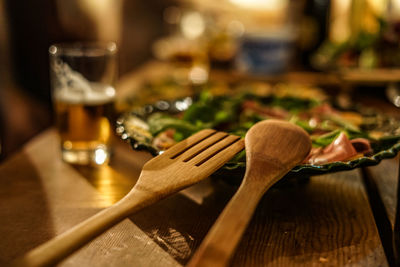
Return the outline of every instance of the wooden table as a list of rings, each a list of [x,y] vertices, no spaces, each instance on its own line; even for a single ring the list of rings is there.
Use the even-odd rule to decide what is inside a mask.
[[[375,167],[312,177],[309,182],[296,187],[274,188],[268,192],[262,200],[246,232],[232,261],[232,266],[394,266],[395,259],[392,242],[396,214],[399,158],[384,161]],[[61,161],[57,135],[54,129],[49,129],[32,140],[19,152],[0,165],[0,266],[66,230],[119,200],[134,185],[142,166],[150,157],[147,153],[134,151],[124,142],[116,140],[114,156],[111,165],[95,169],[87,167],[73,167]],[[210,178],[205,181],[140,212],[126,219],[62,262],[59,266],[181,266],[186,264],[227,202],[234,193],[236,188],[220,180]],[[134,81],[131,76],[124,81]]]

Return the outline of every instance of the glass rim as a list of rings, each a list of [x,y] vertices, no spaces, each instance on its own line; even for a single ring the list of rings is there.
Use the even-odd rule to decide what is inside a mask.
[[[117,46],[115,42],[103,42],[99,41],[87,42],[83,42],[72,42],[56,43],[51,45],[48,49],[50,56],[58,56],[60,55],[80,57],[100,56],[111,55],[115,55],[117,52]]]

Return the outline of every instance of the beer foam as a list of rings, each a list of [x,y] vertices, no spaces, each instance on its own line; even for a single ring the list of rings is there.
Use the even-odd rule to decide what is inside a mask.
[[[109,85],[95,82],[91,82],[78,72],[73,70],[67,63],[61,62],[55,62],[51,66],[55,74],[56,84],[53,97],[58,101],[73,104],[79,104],[100,105],[112,101],[115,97],[115,88]]]
[[[73,104],[79,104],[98,105],[113,101],[115,97],[115,89],[111,86],[98,83],[89,83],[90,87],[88,91],[88,87],[84,89],[80,88],[65,87],[57,88],[54,92],[54,98],[58,101]]]

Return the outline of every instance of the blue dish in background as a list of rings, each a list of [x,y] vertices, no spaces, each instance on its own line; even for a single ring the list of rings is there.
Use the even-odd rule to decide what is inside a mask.
[[[276,74],[284,72],[288,70],[292,56],[294,47],[294,35],[288,31],[283,31],[278,33],[249,33],[244,35],[240,41],[238,52],[235,61],[236,67],[241,71],[256,75],[265,74]]]

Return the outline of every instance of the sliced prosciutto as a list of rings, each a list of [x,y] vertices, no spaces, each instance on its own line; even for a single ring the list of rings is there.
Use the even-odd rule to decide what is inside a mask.
[[[242,103],[242,107],[243,111],[250,110],[258,114],[270,117],[270,118],[283,119],[287,118],[289,114],[288,112],[281,108],[275,107],[269,107],[263,106],[256,102],[257,101],[247,100]]]
[[[358,153],[367,154],[368,154],[372,153],[372,149],[369,140],[364,138],[357,138],[350,140],[351,143]]]
[[[372,152],[370,144],[368,140],[363,138],[357,138],[350,141],[343,131],[332,143],[324,148],[319,147],[312,149],[308,157],[306,158],[305,163],[313,164],[318,165],[339,161],[343,161],[352,158],[358,154],[363,153],[363,154]]]

